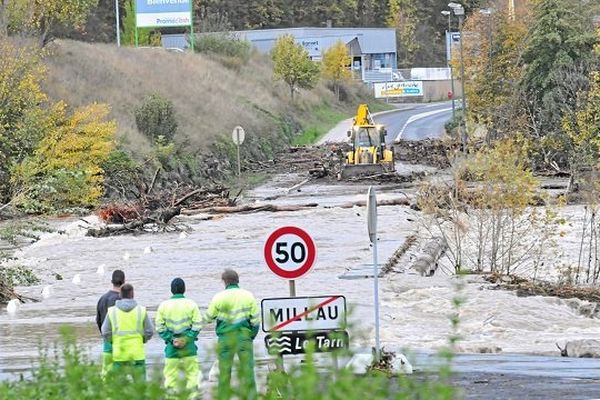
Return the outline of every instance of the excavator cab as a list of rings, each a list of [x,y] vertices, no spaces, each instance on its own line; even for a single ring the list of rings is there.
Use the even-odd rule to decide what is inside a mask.
[[[394,168],[393,152],[388,148],[385,140],[387,133],[384,126],[375,124],[369,112],[366,104],[361,104],[358,109],[352,128],[348,131],[348,135],[351,146],[351,151],[347,153],[344,167],[342,173],[342,178],[364,175],[371,175],[393,170]]]

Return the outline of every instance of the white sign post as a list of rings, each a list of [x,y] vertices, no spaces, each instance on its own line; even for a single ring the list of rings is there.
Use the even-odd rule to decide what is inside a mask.
[[[232,138],[237,148],[237,158],[238,176],[242,175],[241,174],[241,169],[240,150],[240,146],[244,141],[245,137],[245,133],[244,129],[240,126],[237,126],[233,129],[232,134]]]
[[[295,280],[308,272],[314,264],[316,257],[316,247],[314,241],[307,232],[300,228],[292,226],[288,226],[277,229],[269,235],[264,247],[264,258],[267,265],[272,272],[281,278],[289,280],[290,290],[290,297],[296,297]]]
[[[369,239],[373,247],[373,257],[374,279],[374,309],[375,321],[376,361],[380,361],[380,350],[379,307],[378,280],[379,270],[378,271],[377,244],[377,202],[375,190],[372,186],[369,187],[367,204],[368,224],[368,231]]]

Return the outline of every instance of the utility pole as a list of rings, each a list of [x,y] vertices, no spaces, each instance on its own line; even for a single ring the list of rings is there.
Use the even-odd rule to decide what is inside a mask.
[[[459,20],[460,47],[460,51],[461,71],[460,69],[461,77],[462,103],[463,136],[462,137],[463,151],[467,152],[466,151],[467,139],[467,124],[466,115],[467,111],[466,102],[465,81],[464,68],[463,36],[463,23],[465,12],[464,8],[461,4],[454,2],[447,4],[453,11]]]
[[[115,5],[116,25],[116,32],[117,44],[119,48],[121,44],[120,41],[120,25],[119,6],[119,0],[115,0]]]

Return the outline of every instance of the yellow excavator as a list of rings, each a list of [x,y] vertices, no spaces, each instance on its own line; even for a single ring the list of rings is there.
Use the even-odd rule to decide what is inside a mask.
[[[394,171],[394,154],[392,149],[388,147],[385,140],[387,132],[383,125],[376,125],[372,117],[366,104],[360,104],[351,129],[347,132],[351,146],[351,151],[346,153],[345,162],[341,174],[343,178],[358,176],[370,175]]]

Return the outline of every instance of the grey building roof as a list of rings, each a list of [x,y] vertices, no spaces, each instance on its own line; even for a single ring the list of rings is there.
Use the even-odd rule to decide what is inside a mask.
[[[396,36],[394,28],[329,28],[301,27],[298,28],[264,29],[260,30],[240,31],[232,32],[240,37],[251,41],[261,51],[269,51],[278,37],[289,33],[299,40],[319,39],[320,49],[327,48],[340,39],[347,44],[356,38],[360,48],[364,54],[391,53],[396,53]],[[314,54],[309,54],[313,56],[320,54],[320,50]],[[311,53],[310,48],[306,49]]]

